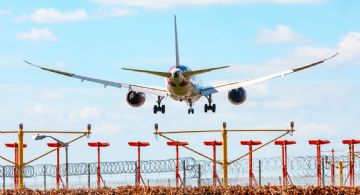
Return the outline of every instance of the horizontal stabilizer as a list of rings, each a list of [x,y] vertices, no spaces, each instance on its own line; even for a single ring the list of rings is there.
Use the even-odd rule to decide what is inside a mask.
[[[193,71],[190,71],[182,72],[182,75],[187,78],[192,76],[208,72],[215,70],[226,68],[230,67],[228,66],[221,66],[223,67],[218,67],[206,69],[197,70]],[[131,71],[145,73],[167,78],[171,77],[171,73],[167,72],[163,72],[153,71],[145,70],[135,69],[123,68],[121,69]]]
[[[136,72],[140,72],[148,74],[150,74],[162,77],[169,78],[171,75],[171,73],[167,72],[160,72],[156,71],[142,70],[137,69],[121,68],[124,70],[132,71]]]
[[[221,66],[223,67],[218,67],[206,69],[197,70],[193,71],[184,72],[183,74],[185,77],[189,77],[200,74],[208,72],[215,70],[226,68],[231,67],[229,66]]]

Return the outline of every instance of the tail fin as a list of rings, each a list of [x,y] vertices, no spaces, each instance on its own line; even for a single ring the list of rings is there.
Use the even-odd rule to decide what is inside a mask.
[[[178,49],[178,45],[177,30],[176,15],[174,15],[174,19],[175,33],[175,42],[176,58],[176,67],[179,67],[180,65],[179,53]]]

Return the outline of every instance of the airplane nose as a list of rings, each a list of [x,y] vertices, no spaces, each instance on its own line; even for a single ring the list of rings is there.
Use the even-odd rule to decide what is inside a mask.
[[[174,79],[175,78],[178,78],[180,75],[180,71],[175,71],[173,74]]]

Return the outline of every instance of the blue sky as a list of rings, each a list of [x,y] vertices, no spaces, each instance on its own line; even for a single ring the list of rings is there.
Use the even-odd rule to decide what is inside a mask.
[[[294,136],[286,138],[295,140],[299,143],[288,150],[294,155],[314,155],[315,149],[307,144],[308,139],[328,139],[333,142],[325,150],[332,148],[345,151],[346,147],[341,144],[342,139],[358,138],[358,120],[360,104],[359,75],[360,46],[359,1],[301,0],[278,0],[256,1],[247,0],[211,1],[176,1],[159,0],[155,1],[127,0],[83,0],[65,4],[52,1],[0,1],[0,8],[0,91],[0,130],[16,129],[19,122],[23,122],[26,129],[69,130],[84,130],[88,122],[93,124],[93,134],[89,140],[84,139],[71,146],[70,157],[72,162],[84,162],[95,161],[95,152],[87,147],[86,141],[108,141],[112,146],[104,151],[104,161],[135,160],[134,149],[126,145],[128,141],[149,141],[152,145],[144,151],[143,159],[161,159],[174,157],[173,148],[167,147],[163,139],[156,140],[152,134],[154,123],[160,123],[160,130],[193,129],[218,129],[225,120],[231,128],[287,128],[290,121],[295,121],[297,130]],[[111,80],[145,85],[164,86],[162,78],[122,71],[121,67],[142,68],[164,71],[175,63],[173,21],[174,13],[178,18],[178,25],[181,63],[196,69],[230,64],[229,70],[222,70],[202,75],[203,83],[212,84],[245,79],[283,70],[327,57],[336,52],[341,52],[338,57],[316,68],[247,88],[248,98],[244,105],[236,106],[229,104],[226,93],[213,95],[217,107],[217,113],[203,113],[204,98],[195,104],[195,115],[188,115],[186,104],[172,101],[169,97],[164,102],[167,107],[167,115],[153,115],[151,110],[157,98],[148,94],[144,107],[132,108],[124,101],[127,91],[109,87],[105,89],[100,85],[75,80],[44,72],[25,65],[22,60],[27,59],[35,63],[69,72]],[[239,145],[239,141],[249,139],[266,141],[279,134],[232,134],[230,138],[229,159],[247,152],[246,148]],[[220,135],[187,135],[175,137],[210,155],[210,151],[201,143],[207,139],[220,139]],[[35,142],[27,135],[26,142],[29,146],[25,154],[27,160],[46,151],[45,142]],[[2,144],[16,141],[16,135],[0,137],[1,155],[12,157],[13,153]],[[253,156],[280,156],[280,148],[271,145]],[[52,162],[54,154],[37,162]],[[199,157],[183,150],[181,155]],[[73,138],[68,136],[58,136],[65,141]]]

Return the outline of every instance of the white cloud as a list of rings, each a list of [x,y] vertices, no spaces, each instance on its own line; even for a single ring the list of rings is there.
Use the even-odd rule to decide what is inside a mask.
[[[277,25],[275,29],[274,30],[266,29],[262,29],[257,36],[257,42],[262,43],[302,43],[306,41],[306,40],[301,34],[297,33],[294,31],[289,27],[285,25]]]
[[[327,47],[305,46],[300,46],[295,48],[287,54],[285,54],[279,57],[275,57],[261,64],[239,64],[231,65],[231,68],[224,70],[230,73],[234,73],[243,75],[247,77],[256,77],[264,75],[269,74],[310,63],[329,57],[339,51],[339,55],[329,61],[330,66],[341,66],[345,65],[349,66],[360,65],[360,32],[350,32],[343,36],[335,47]]]
[[[360,32],[351,32],[342,38],[338,46],[338,49],[342,56],[346,59],[360,58]]]
[[[12,12],[8,10],[0,10],[0,16],[7,16],[12,14]]]
[[[135,12],[131,10],[127,9],[119,8],[111,8],[109,14],[111,16],[127,16],[135,14]]]
[[[17,39],[21,40],[38,41],[57,41],[58,39],[58,37],[49,30],[47,28],[41,29],[32,28],[29,32],[18,33],[16,36]]]
[[[104,7],[106,8],[102,8],[97,11],[96,16],[101,17],[116,17],[129,16],[137,14],[137,12],[135,10],[127,9],[119,7],[110,7],[112,8]]]
[[[116,4],[136,7],[151,8],[166,8],[184,6],[202,6],[217,5],[240,4],[263,3],[277,3],[282,4],[303,3],[318,3],[324,1],[322,0],[195,0],[197,1],[191,0],[171,0],[173,1],[165,0],[151,0],[153,1],[145,0],[92,0],[93,2],[103,4]]]
[[[100,110],[98,108],[94,107],[84,107],[78,111],[74,111],[69,114],[69,117],[75,119],[81,119],[96,118],[100,116]]]
[[[18,66],[18,65],[22,63],[20,63],[19,59],[24,59],[24,55],[23,55],[19,53],[10,53],[6,54],[0,54],[0,67],[5,67],[10,68]]]
[[[88,15],[86,11],[81,9],[73,11],[67,12],[62,12],[57,10],[53,8],[39,8],[32,13],[28,15],[22,15],[18,17],[18,19],[23,20],[28,20],[39,23],[56,23],[69,22],[73,22],[82,20],[87,19]]]
[[[301,124],[299,128],[301,129],[300,132],[302,133],[298,133],[295,135],[299,138],[306,139],[322,139],[320,138],[326,139],[330,137],[335,137],[338,132],[336,132],[337,126],[334,124],[323,122],[313,122],[315,123],[311,123]]]
[[[332,48],[328,48],[316,47],[306,46],[304,47],[299,47],[295,49],[294,53],[294,57],[299,58],[303,58],[304,56],[307,58],[323,58],[329,56],[339,50]]]
[[[339,42],[337,46],[337,47],[332,48],[316,47],[300,47],[295,50],[295,57],[297,58],[301,58],[305,56],[307,57],[318,58],[329,56],[335,53],[335,52],[339,52],[339,56],[337,56],[334,60],[334,64],[339,65],[357,65],[359,64],[360,54],[360,32],[349,32],[349,33],[342,37]]]
[[[291,101],[283,101],[279,100],[281,101],[272,101],[265,104],[264,103],[264,107],[271,109],[292,109],[299,108],[301,106],[298,102],[290,100]]]
[[[32,28],[29,32],[18,33],[16,34],[16,38],[20,40],[38,41],[57,41],[58,39],[58,37],[49,30],[47,28],[41,29]]]
[[[63,93],[55,92],[46,92],[42,94],[41,93],[41,98],[45,100],[54,100],[63,99],[65,97]]]
[[[71,65],[65,62],[59,61],[60,62],[55,62],[57,63],[53,64],[53,66],[58,68],[62,68],[70,66]]]
[[[43,112],[44,110],[43,106],[39,105],[36,105],[31,108],[30,109],[31,112],[33,113],[37,113],[38,114]]]

